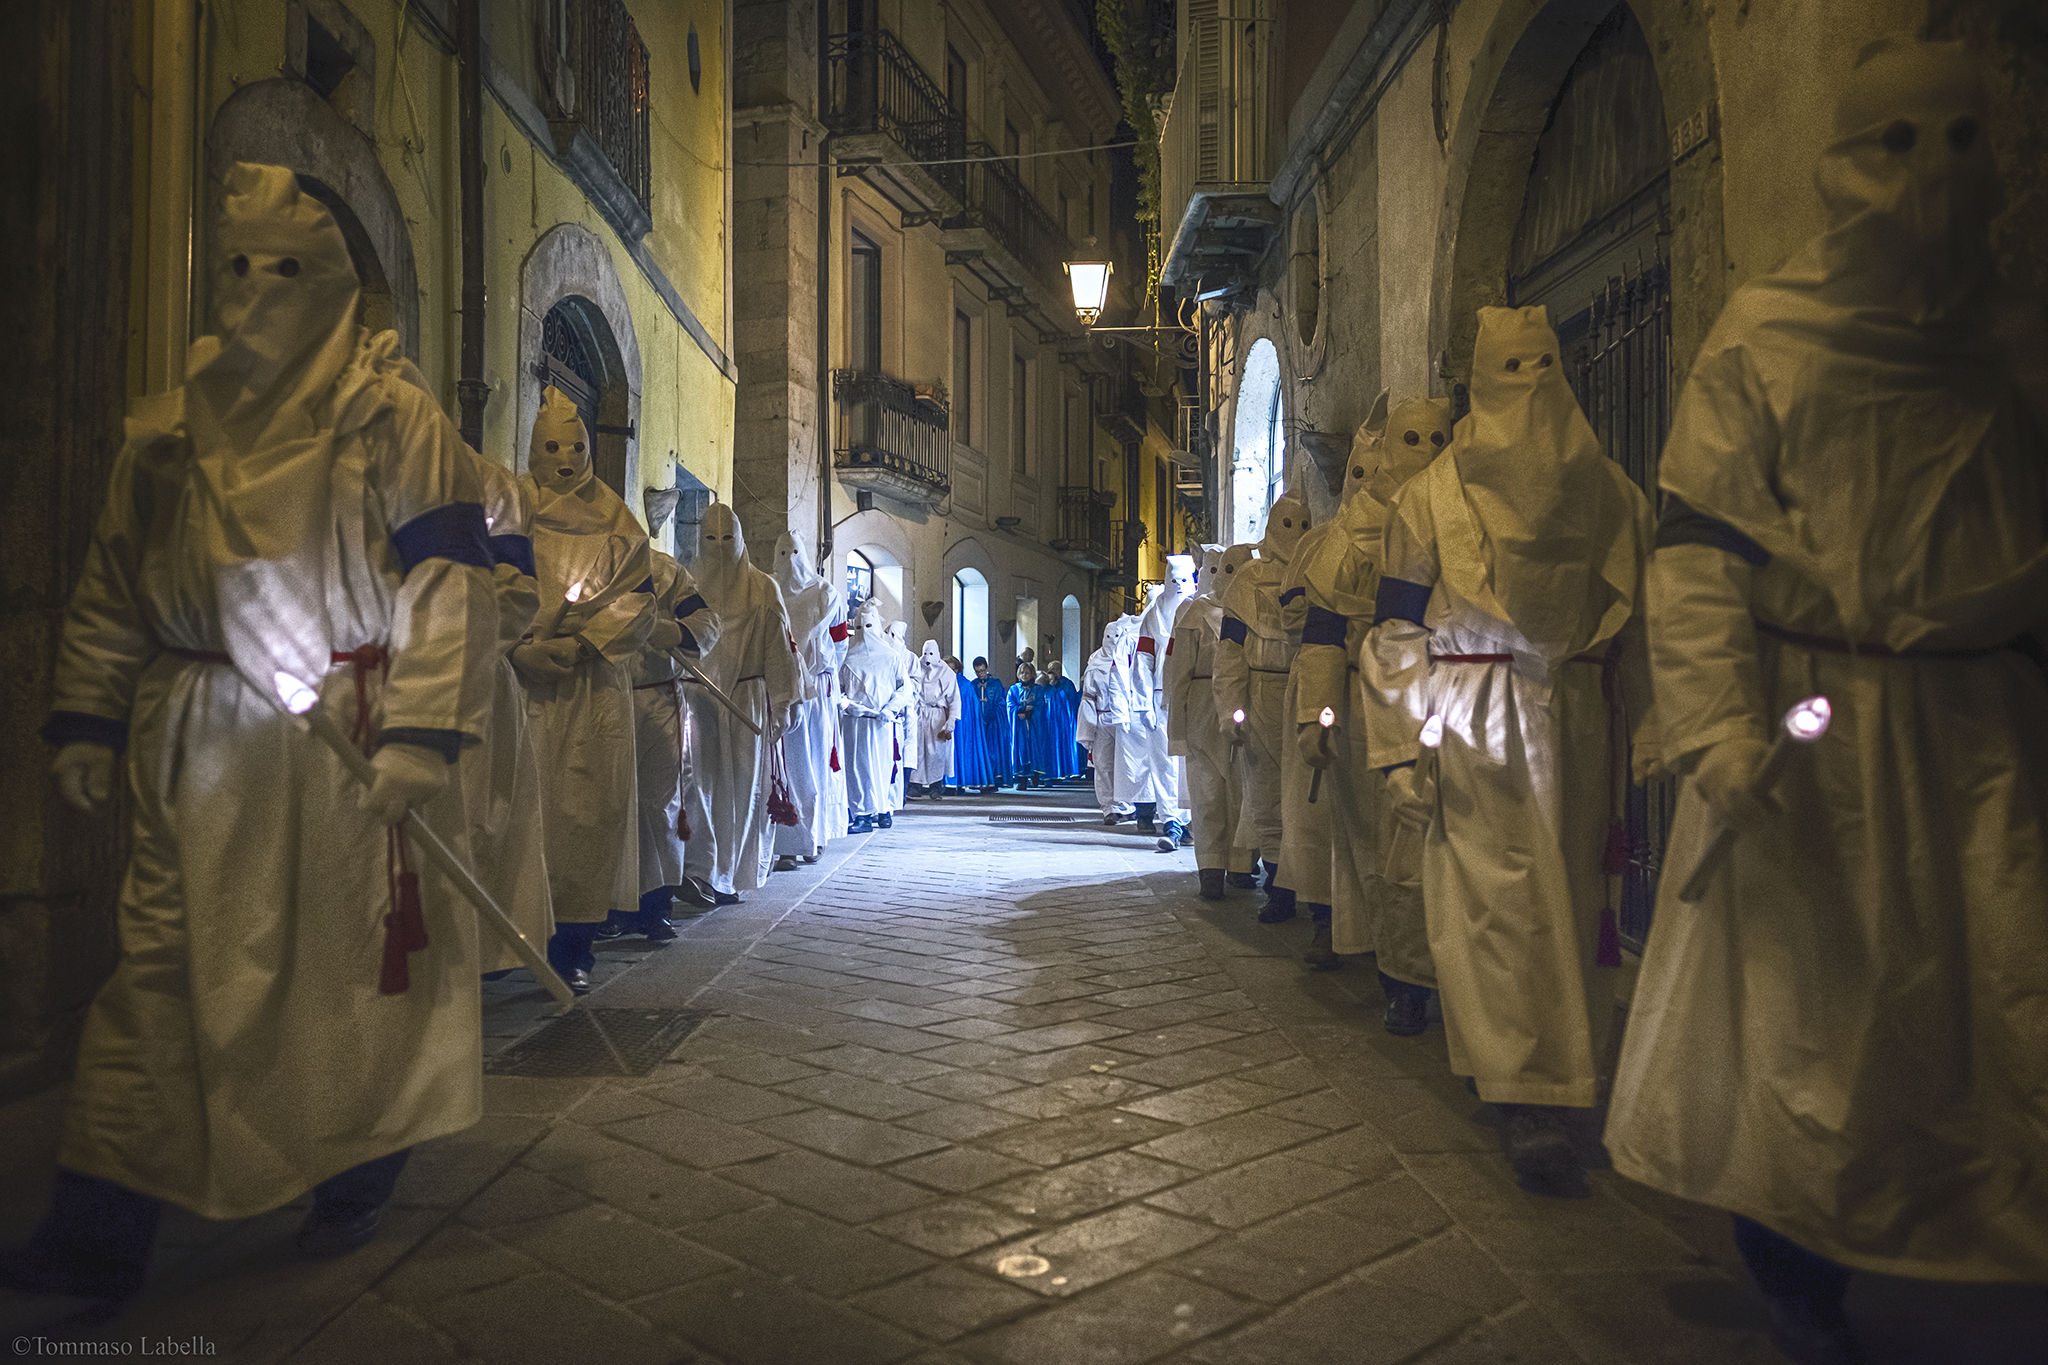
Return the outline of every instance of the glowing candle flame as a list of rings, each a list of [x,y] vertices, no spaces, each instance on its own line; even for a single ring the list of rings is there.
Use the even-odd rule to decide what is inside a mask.
[[[487,515],[485,521],[487,531],[491,530],[494,526],[494,517]]]
[[[1329,707],[1323,707],[1319,716],[1319,724],[1325,728],[1333,726],[1335,721],[1335,717],[1333,709]]]
[[[274,674],[274,685],[286,709],[293,715],[302,715],[313,707],[319,699],[316,691],[300,680],[281,670]]]
[[[1246,713],[1244,709],[1238,708],[1233,711],[1232,716],[1233,722],[1239,724],[1243,724],[1246,718]]]
[[[1420,741],[1424,746],[1435,748],[1440,746],[1443,737],[1444,721],[1440,714],[1433,714],[1427,718],[1421,730]]]
[[[565,600],[572,604],[578,601],[583,591],[583,584],[579,582],[570,586],[565,595]]]
[[[1825,696],[1812,696],[1798,703],[1786,712],[1783,722],[1785,733],[1794,740],[1810,743],[1822,737],[1829,727],[1832,715],[1830,703]]]

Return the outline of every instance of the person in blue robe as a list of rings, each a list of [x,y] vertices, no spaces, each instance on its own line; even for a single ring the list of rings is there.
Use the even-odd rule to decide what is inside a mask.
[[[1052,733],[1048,778],[1054,781],[1070,780],[1083,771],[1085,764],[1075,742],[1075,733],[1079,699],[1078,688],[1064,676],[1061,660],[1053,659],[1039,681],[1046,692],[1048,720]]]
[[[986,786],[989,764],[985,740],[979,720],[979,701],[974,690],[974,679],[962,671],[958,660],[949,658],[947,662],[954,670],[961,697],[961,721],[955,726],[953,783],[963,792]]]
[[[969,693],[963,712],[963,721],[977,731],[977,751],[981,759],[970,783],[963,768],[963,786],[975,786],[982,794],[991,794],[1009,780],[1009,732],[1005,684],[991,676],[987,658],[978,657],[973,660],[973,678],[965,683]]]
[[[1034,666],[1026,661],[1017,665],[1016,682],[1007,690],[1006,705],[1011,772],[1019,792],[1044,785],[1045,736],[1044,709]]]

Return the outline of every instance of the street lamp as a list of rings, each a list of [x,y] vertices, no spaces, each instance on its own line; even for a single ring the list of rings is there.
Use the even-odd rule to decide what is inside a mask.
[[[1107,261],[1072,261],[1064,263],[1064,268],[1069,277],[1075,310],[1084,326],[1093,327],[1103,311],[1113,264]]]

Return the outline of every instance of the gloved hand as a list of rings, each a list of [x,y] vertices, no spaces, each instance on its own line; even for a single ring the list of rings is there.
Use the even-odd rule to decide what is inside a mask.
[[[1632,777],[1635,784],[1641,785],[1669,775],[1669,767],[1664,761],[1661,753],[1655,745],[1638,740],[1631,748],[1631,759]]]
[[[1408,764],[1389,771],[1387,775],[1387,796],[1397,820],[1413,829],[1426,831],[1434,819],[1434,782],[1421,780],[1419,764]]]
[[[668,618],[659,618],[653,623],[648,642],[653,649],[665,651],[680,647],[683,631],[679,622]]]
[[[558,637],[547,640],[523,643],[512,650],[510,657],[515,669],[530,686],[555,682],[570,675],[581,654],[581,643],[573,637]]]
[[[1753,833],[1770,825],[1776,814],[1767,794],[1758,789],[1758,778],[1771,746],[1760,738],[1742,737],[1722,741],[1705,750],[1693,774],[1700,793],[1720,820],[1738,832]]]
[[[399,742],[384,744],[370,759],[376,774],[373,785],[363,790],[359,798],[359,806],[371,814],[380,825],[398,824],[408,809],[417,808],[438,793],[448,782],[449,766],[440,754],[420,746]]]
[[[1242,745],[1249,742],[1249,730],[1244,722],[1231,722],[1226,728],[1226,733],[1229,743],[1233,746]]]
[[[64,799],[75,808],[90,813],[106,803],[111,796],[116,757],[114,749],[106,745],[87,742],[75,742],[61,747],[53,759],[52,770]]]
[[[1311,768],[1328,769],[1334,760],[1338,727],[1334,726],[1326,727],[1314,722],[1297,724],[1297,744],[1305,760]]]

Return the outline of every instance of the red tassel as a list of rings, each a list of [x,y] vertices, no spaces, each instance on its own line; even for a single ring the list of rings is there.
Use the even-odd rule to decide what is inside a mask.
[[[1614,909],[1605,908],[1601,913],[1596,963],[1603,967],[1619,967],[1622,963],[1618,927],[1618,920]]]
[[[841,772],[841,766],[838,751],[835,743],[831,749],[830,758],[830,770],[834,772]]]
[[[1616,818],[1611,823],[1603,859],[1603,869],[1606,875],[1617,876],[1624,874],[1628,867],[1630,850],[1624,822]]]
[[[676,821],[676,833],[679,840],[686,843],[693,838],[686,811],[679,805]]]
[[[393,911],[384,917],[385,933],[379,990],[382,995],[406,994],[410,986],[406,950],[403,945],[397,912]]]

